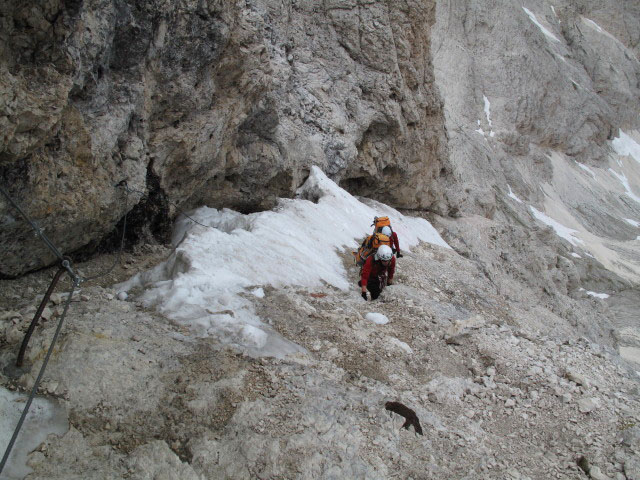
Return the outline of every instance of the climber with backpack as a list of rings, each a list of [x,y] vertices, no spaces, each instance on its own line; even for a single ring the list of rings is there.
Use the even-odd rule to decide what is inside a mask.
[[[389,217],[385,216],[383,217],[379,217],[375,216],[372,225],[374,228],[374,236],[376,233],[380,233],[390,238],[392,243],[392,249],[394,254],[399,258],[403,257],[400,251],[398,236],[393,230],[390,223]]]
[[[398,237],[396,233],[391,230],[390,226],[384,226],[381,230],[382,234],[387,236],[391,239],[393,254],[394,252],[398,258],[404,257],[403,256],[400,251]]]
[[[403,256],[400,252],[398,237],[396,233],[392,231],[388,217],[375,217],[372,226],[374,226],[373,234],[366,237],[357,251],[352,252],[354,256],[354,261],[361,269],[368,257],[376,253],[377,249],[382,245],[388,245],[399,259]]]
[[[386,245],[391,248],[392,244],[392,238],[382,233],[375,233],[366,237],[357,251],[353,252],[354,256],[354,261],[361,269],[368,258],[377,252],[380,246]]]
[[[395,266],[396,260],[393,254],[391,247],[387,245],[381,245],[374,254],[369,256],[362,267],[360,280],[358,284],[361,288],[361,295],[364,300],[367,300],[367,289],[371,295],[371,300],[377,299],[383,289],[388,285],[392,284],[395,271]]]

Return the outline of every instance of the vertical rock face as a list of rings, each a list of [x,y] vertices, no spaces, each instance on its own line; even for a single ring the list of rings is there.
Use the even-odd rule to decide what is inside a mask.
[[[602,165],[611,151],[608,141],[618,135],[618,128],[633,129],[638,127],[640,62],[640,22],[638,2],[530,2],[527,6],[499,0],[490,2],[438,2],[438,18],[434,33],[434,60],[437,84],[446,106],[447,129],[452,137],[449,143],[453,171],[476,193],[456,199],[473,211],[486,203],[481,197],[493,196],[492,188],[500,183],[495,175],[508,177],[515,173],[514,160],[526,159],[528,173],[537,181],[550,179],[549,161],[539,158],[550,151],[557,151],[579,162]],[[525,168],[518,167],[517,175],[526,175]]]
[[[607,233],[590,252],[609,268],[633,258],[625,242],[636,237],[624,219],[638,219],[635,185],[640,175],[631,162],[620,168],[611,143],[623,131],[635,136],[640,108],[640,8],[635,1],[533,1],[524,6],[505,0],[487,2],[324,0],[181,1],[52,0],[26,6],[16,1],[3,2],[0,20],[0,168],[3,186],[64,253],[93,248],[128,214],[130,237],[165,237],[170,220],[181,210],[204,204],[249,212],[273,207],[277,198],[291,196],[315,164],[352,193],[376,198],[397,207],[426,209],[449,218],[474,215],[527,228],[537,224],[528,205],[563,223],[551,208],[560,209],[572,228],[591,234]],[[0,196],[0,244],[6,253],[0,274],[12,276],[49,264],[55,259],[24,221]],[[592,180],[583,168],[600,168]],[[509,199],[508,191],[524,202],[519,206]],[[620,244],[609,249],[610,232]],[[629,180],[631,193],[617,192]],[[129,188],[116,187],[125,179]]]
[[[584,269],[584,258],[594,258],[609,270],[631,281],[640,281],[635,222],[640,218],[640,156],[619,145],[628,141],[640,142],[640,83],[640,7],[637,2],[533,1],[523,4],[496,0],[488,2],[438,2],[432,49],[436,85],[443,99],[448,142],[446,165],[451,174],[445,178],[445,205],[467,218],[478,216],[484,220],[444,222],[449,230],[468,245],[470,254],[497,268],[513,268],[532,261],[540,275],[521,274],[534,285],[543,278],[548,285],[544,291],[569,290],[597,277],[598,267],[576,280],[568,280],[567,269]],[[499,232],[511,231],[498,242],[478,232],[480,223]],[[528,237],[526,258],[517,253],[523,238]],[[572,259],[562,269],[554,259],[559,255]],[[562,230],[577,235],[560,246]],[[535,231],[540,227],[549,229],[548,234]]]
[[[250,211],[273,207],[276,197],[290,196],[315,163],[354,193],[380,197],[397,206],[441,208],[438,179],[445,150],[444,123],[430,58],[430,30],[435,20],[435,3],[427,1],[386,2],[346,1],[217,1],[195,2],[93,0],[68,2],[53,0],[27,6],[15,1],[3,2],[0,39],[0,124],[3,130],[0,158],[3,186],[64,253],[95,243],[112,230],[126,212],[132,212],[134,232],[162,235],[162,225],[176,213],[175,206],[186,208],[201,204]],[[2,197],[0,242],[8,254],[0,273],[11,276],[46,265],[54,259]],[[126,179],[130,192],[114,186]]]

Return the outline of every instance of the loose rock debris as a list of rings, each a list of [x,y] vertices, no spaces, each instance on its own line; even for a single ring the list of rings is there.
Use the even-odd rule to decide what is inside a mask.
[[[400,259],[398,284],[389,286],[377,302],[363,302],[356,287],[357,269],[345,263],[354,291],[291,288],[267,289],[264,297],[251,297],[258,315],[284,337],[307,350],[284,358],[254,358],[218,344],[214,338],[200,338],[137,302],[135,294],[121,302],[108,284],[82,287],[87,300],[73,305],[43,382],[69,414],[70,431],[62,437],[50,436],[43,447],[30,455],[31,480],[65,480],[69,478],[144,478],[146,464],[161,465],[169,479],[236,478],[403,478],[578,479],[586,475],[576,460],[582,456],[589,461],[591,478],[640,479],[638,376],[618,361],[613,348],[588,340],[562,317],[540,308],[533,292],[523,287],[520,301],[507,301],[474,262],[449,250],[423,245]],[[37,303],[33,297],[48,286],[46,271],[15,281],[0,281],[0,292],[6,311],[0,334],[0,362],[11,363]],[[50,321],[36,328],[25,362],[36,370],[56,326]],[[404,428],[418,425],[423,436],[400,435],[385,422],[386,411],[402,415]],[[28,371],[13,377],[1,376],[2,386],[26,390],[35,379]],[[593,326],[599,321],[598,312],[575,301],[573,310]],[[365,319],[372,309],[393,320],[381,326]],[[389,400],[407,408],[382,409]],[[446,343],[447,337],[461,332],[456,344]],[[142,255],[131,259],[144,264],[151,259]],[[21,294],[31,288],[31,299]]]

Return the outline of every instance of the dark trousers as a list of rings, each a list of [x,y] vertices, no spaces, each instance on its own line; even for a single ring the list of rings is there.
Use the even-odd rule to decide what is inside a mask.
[[[367,282],[367,288],[371,295],[371,299],[374,300],[378,298],[382,290],[386,285],[386,275],[381,275],[379,276],[370,276]]]

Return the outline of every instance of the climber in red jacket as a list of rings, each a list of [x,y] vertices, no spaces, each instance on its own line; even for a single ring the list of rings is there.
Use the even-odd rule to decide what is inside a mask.
[[[386,226],[382,228],[381,233],[391,238],[393,244],[393,248],[394,252],[398,258],[404,257],[403,256],[400,251],[399,242],[397,234],[388,226]]]
[[[367,300],[367,289],[371,294],[371,300],[377,299],[384,287],[393,283],[393,278],[395,271],[395,264],[396,260],[390,247],[386,245],[380,246],[375,254],[368,257],[362,268],[359,284],[361,287],[361,294],[363,299]]]

